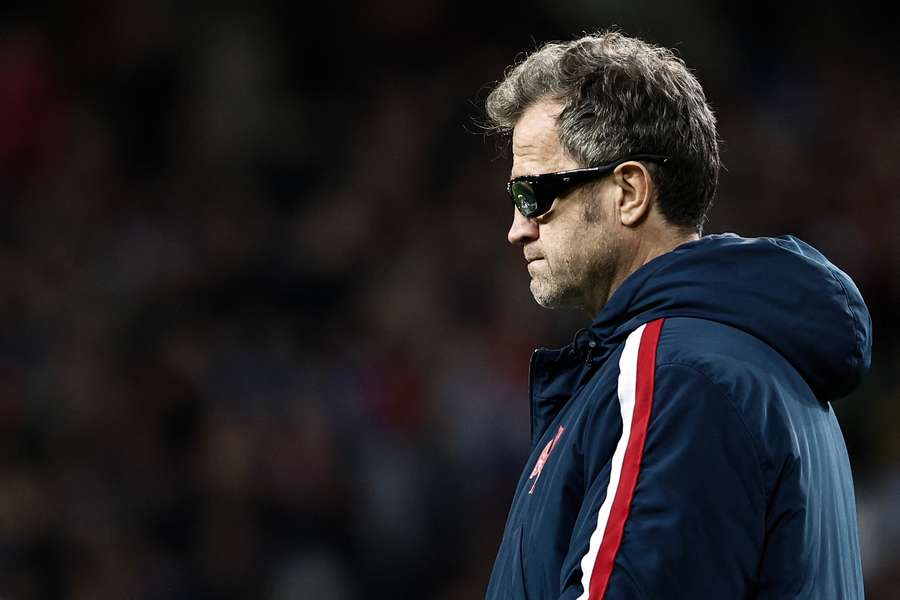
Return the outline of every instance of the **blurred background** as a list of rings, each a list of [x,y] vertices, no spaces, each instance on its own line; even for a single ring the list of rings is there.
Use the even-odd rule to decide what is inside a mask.
[[[532,301],[520,252],[504,241],[512,210],[503,190],[511,162],[500,141],[483,137],[473,121],[490,86],[519,55],[545,41],[616,25],[624,31],[676,49],[699,76],[719,117],[726,170],[707,231],[756,235],[792,233],[815,245],[856,279],[874,316],[874,368],[861,389],[835,404],[854,466],[868,597],[895,598],[900,585],[900,233],[900,81],[896,29],[875,2],[759,3],[671,2],[418,0],[372,3],[93,1],[9,3],[0,14],[0,599],[343,599],[415,597],[454,600],[482,597],[513,491],[528,450],[527,365],[533,347],[566,344],[584,316],[543,311]]]

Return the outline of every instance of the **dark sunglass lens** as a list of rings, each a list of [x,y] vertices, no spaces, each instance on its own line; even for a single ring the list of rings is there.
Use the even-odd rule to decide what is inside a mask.
[[[518,209],[524,216],[529,217],[534,216],[538,211],[538,204],[536,194],[532,185],[525,181],[512,182],[509,189],[514,203]]]

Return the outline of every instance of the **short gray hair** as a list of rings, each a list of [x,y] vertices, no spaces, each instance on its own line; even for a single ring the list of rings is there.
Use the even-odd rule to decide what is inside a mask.
[[[544,100],[557,100],[565,106],[558,118],[560,143],[565,151],[584,166],[603,164],[633,153],[652,153],[672,156],[672,163],[662,167],[652,164],[648,166],[657,185],[660,211],[666,221],[678,227],[701,232],[716,191],[720,164],[716,120],[698,80],[672,51],[614,31],[606,31],[567,42],[548,43],[509,69],[487,98],[485,106],[489,131],[508,135],[524,111],[534,103]]]

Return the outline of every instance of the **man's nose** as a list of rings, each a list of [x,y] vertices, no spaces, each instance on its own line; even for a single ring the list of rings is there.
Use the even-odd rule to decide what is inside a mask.
[[[529,219],[525,217],[515,208],[512,209],[514,214],[512,223],[508,233],[508,241],[512,244],[525,244],[538,239],[539,235],[539,230],[538,225],[535,219]]]

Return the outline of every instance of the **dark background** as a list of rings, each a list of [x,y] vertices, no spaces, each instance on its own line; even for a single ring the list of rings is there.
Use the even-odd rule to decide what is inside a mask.
[[[544,311],[532,301],[520,252],[504,241],[512,210],[503,192],[510,159],[472,123],[490,85],[517,56],[542,42],[611,26],[677,49],[702,81],[719,118],[726,167],[708,231],[755,235],[792,233],[817,246],[857,280],[875,319],[874,369],[860,390],[835,404],[854,466],[868,596],[890,599],[900,585],[900,427],[900,340],[897,305],[900,300],[900,81],[895,23],[873,2],[762,3],[672,2],[489,2],[426,0],[386,2],[139,2],[37,2],[0,11],[0,598],[227,599],[478,598],[483,593],[528,441],[526,367],[533,346],[565,344],[585,317]]]

